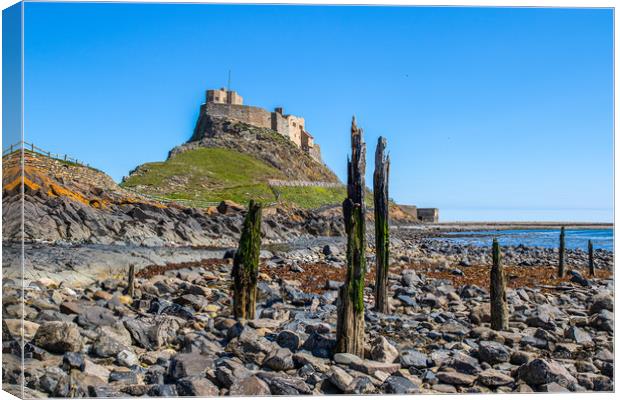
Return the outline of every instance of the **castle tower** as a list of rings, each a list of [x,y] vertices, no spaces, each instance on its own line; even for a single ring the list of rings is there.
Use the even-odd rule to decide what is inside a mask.
[[[224,88],[218,89],[211,89],[206,91],[206,102],[209,103],[226,104],[239,105],[243,105],[243,98],[235,91],[227,90]]]

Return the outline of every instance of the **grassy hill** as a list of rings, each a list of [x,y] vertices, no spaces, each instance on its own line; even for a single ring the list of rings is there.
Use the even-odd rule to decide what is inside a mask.
[[[314,159],[286,138],[274,131],[222,118],[208,117],[204,132],[187,142],[171,150],[167,161],[146,163],[138,167],[122,182],[121,186],[148,195],[169,199],[190,201],[192,205],[199,206],[207,202],[230,200],[240,203],[246,203],[251,199],[267,203],[276,201],[300,208],[314,208],[330,204],[340,204],[346,195],[344,187],[329,188],[280,186],[273,188],[268,184],[269,180],[322,182],[339,183],[337,176],[324,164]]]
[[[272,202],[276,200],[276,194],[268,184],[268,179],[288,179],[283,172],[252,156],[232,149],[199,147],[172,155],[167,161],[147,163],[137,168],[121,185],[148,195],[156,195],[171,199],[179,199],[200,202],[212,202],[224,200],[231,200],[241,203],[245,203],[252,199],[264,202]],[[314,208],[322,205],[340,203],[344,197],[345,188],[295,187],[278,187],[279,201],[302,208]]]

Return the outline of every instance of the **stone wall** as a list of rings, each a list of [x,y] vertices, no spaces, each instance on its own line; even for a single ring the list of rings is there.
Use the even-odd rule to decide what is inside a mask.
[[[220,117],[235,120],[262,128],[272,129],[272,113],[262,108],[250,106],[228,104],[206,103],[206,113],[214,117]]]
[[[271,129],[277,132],[290,139],[291,139],[288,120],[280,113],[276,111],[271,113],[272,121],[272,125]]]
[[[318,144],[314,143],[312,147],[309,148],[308,154],[314,159],[320,162],[322,162],[321,157],[320,147]]]
[[[271,179],[267,181],[269,185],[275,187],[314,187],[333,188],[346,187],[342,183],[336,182],[315,181],[295,180],[279,180]]]
[[[435,223],[439,222],[439,210],[436,208],[418,208],[417,211],[417,216],[418,220],[423,221],[421,222]]]
[[[201,133],[205,131],[207,119],[203,118],[206,115],[213,117],[237,121],[262,128],[266,128],[277,132],[291,140],[297,147],[301,148],[314,159],[321,162],[320,147],[314,143],[313,137],[305,131],[305,122],[304,118],[291,115],[284,115],[282,108],[276,108],[275,112],[270,112],[262,108],[251,106],[235,104],[226,104],[209,101],[201,106],[200,115],[198,120],[191,140],[199,140]],[[212,98],[223,95],[221,91],[211,90],[207,92]]]

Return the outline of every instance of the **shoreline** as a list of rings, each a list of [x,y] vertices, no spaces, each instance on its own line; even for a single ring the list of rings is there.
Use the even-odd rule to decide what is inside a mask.
[[[430,224],[414,225],[402,225],[395,228],[400,229],[427,231],[473,231],[496,230],[518,230],[541,229],[560,229],[563,225],[567,230],[572,228],[596,230],[597,229],[614,229],[614,223],[574,222],[548,222],[525,221],[521,222],[443,222]]]

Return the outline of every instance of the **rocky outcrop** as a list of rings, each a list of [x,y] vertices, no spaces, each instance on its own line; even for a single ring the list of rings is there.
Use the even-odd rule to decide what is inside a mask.
[[[116,244],[150,246],[211,246],[228,247],[236,244],[243,218],[244,210],[226,203],[221,207],[201,209],[187,207],[171,203],[160,203],[121,188],[102,172],[86,167],[67,163],[42,156],[28,154],[25,162],[24,195],[24,239],[29,242]],[[329,212],[294,211],[272,208],[265,211],[266,217],[263,226],[263,234],[266,242],[286,241],[294,237],[342,235],[343,228],[339,216]],[[18,240],[21,230],[21,182],[15,156],[4,161],[3,192],[3,240]]]
[[[204,116],[204,122],[200,132],[194,135],[190,141],[171,150],[169,154],[169,158],[181,152],[201,147],[208,147],[232,149],[252,156],[281,171],[288,180],[317,181],[339,183],[339,179],[328,167],[312,158],[287,138],[270,129],[262,128],[223,118],[208,116]],[[139,168],[131,173],[141,173]]]

